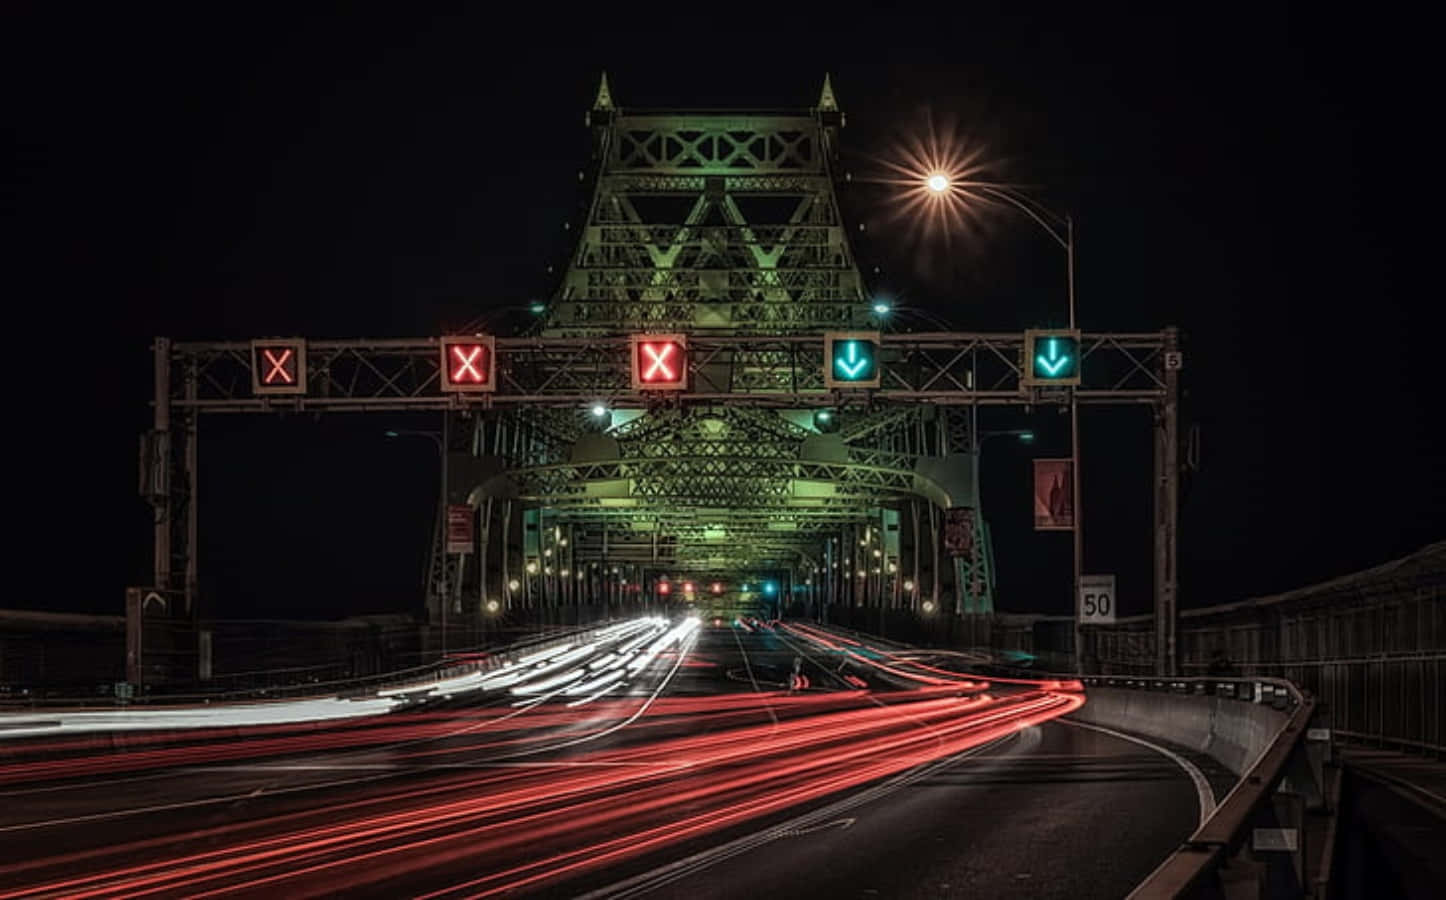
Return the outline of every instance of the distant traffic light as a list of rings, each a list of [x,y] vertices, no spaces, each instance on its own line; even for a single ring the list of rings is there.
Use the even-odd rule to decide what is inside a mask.
[[[715,595],[721,595],[723,592],[723,586],[721,582],[714,581],[711,585],[711,593]]]
[[[777,593],[778,587],[777,583],[772,581],[764,582],[763,589],[765,594],[769,595],[773,595]]]
[[[251,341],[251,362],[253,394],[268,395],[302,394],[306,392],[306,342],[299,338],[285,339],[260,339]]]
[[[441,384],[443,392],[491,392],[496,390],[495,337],[488,335],[446,337],[440,338],[441,356]]]
[[[686,390],[688,371],[687,338],[684,334],[631,335],[631,375],[632,387],[636,390]]]
[[[881,336],[879,332],[825,332],[824,376],[826,388],[878,388],[881,382],[880,360]]]
[[[1061,329],[1057,330],[1029,330],[1025,331],[1024,354],[1024,384],[1028,386],[1079,385],[1081,376],[1080,335],[1078,330]]]

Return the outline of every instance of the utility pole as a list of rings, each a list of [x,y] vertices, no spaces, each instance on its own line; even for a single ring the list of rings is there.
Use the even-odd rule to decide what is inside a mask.
[[[1083,525],[1081,483],[1081,455],[1080,448],[1078,388],[1071,388],[1070,393],[1072,504],[1073,572],[1073,594],[1070,605],[1075,608],[1079,602],[1083,566]],[[1075,284],[1075,260],[1072,216],[1065,216],[1069,315],[1068,325],[1071,330],[1077,329],[1077,318]],[[1074,649],[1076,672],[1084,674],[1083,636],[1077,608],[1074,619]]]

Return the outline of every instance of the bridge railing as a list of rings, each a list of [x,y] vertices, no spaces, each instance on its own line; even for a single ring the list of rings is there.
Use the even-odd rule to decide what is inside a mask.
[[[71,692],[54,693],[41,689],[8,689],[0,692],[0,710],[50,709],[113,706],[154,706],[232,703],[332,695],[364,695],[379,688],[404,683],[438,680],[502,662],[508,654],[524,652],[579,632],[585,632],[606,623],[583,626],[559,626],[532,631],[526,638],[501,646],[480,645],[453,649],[446,658],[427,661],[379,673],[355,676],[346,664],[261,670],[223,675],[212,679],[205,690],[182,690],[174,692],[120,696],[113,694],[82,695]]]
[[[1195,832],[1133,891],[1134,900],[1185,897],[1315,895],[1329,880],[1331,864],[1330,828],[1324,824],[1339,802],[1339,778],[1332,758],[1331,731],[1323,726],[1316,698],[1283,678],[1134,678],[1084,677],[1083,681],[1092,703],[1105,707],[1095,714],[1126,730],[1145,733],[1205,752],[1239,775],[1233,788]],[[1139,695],[1171,695],[1155,703],[1138,703]]]
[[[1179,631],[1180,667],[1185,675],[1220,673],[1284,678],[1314,695],[1330,713],[1339,737],[1446,757],[1446,546],[1445,542],[1376,569],[1286,594],[1182,612]],[[1148,674],[1155,664],[1153,617],[1145,616],[1083,630],[1085,670],[1112,675]]]

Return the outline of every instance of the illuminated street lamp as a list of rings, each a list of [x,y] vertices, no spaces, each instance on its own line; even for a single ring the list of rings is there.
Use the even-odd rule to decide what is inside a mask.
[[[933,173],[928,176],[925,182],[927,189],[934,194],[941,194],[947,191],[950,186],[950,181],[948,177],[941,173]]]
[[[1066,254],[1068,311],[1068,328],[1076,329],[1075,260],[1072,217],[1055,213],[1027,196],[1003,186],[972,182],[967,185],[968,192],[984,200],[1007,204],[1022,212],[1043,229]],[[1072,496],[1074,518],[1072,531],[1073,545],[1073,594],[1078,595],[1082,569],[1083,542],[1082,533],[1082,510],[1077,391],[1070,391]],[[1076,622],[1075,634],[1076,670],[1082,666],[1082,637]]]

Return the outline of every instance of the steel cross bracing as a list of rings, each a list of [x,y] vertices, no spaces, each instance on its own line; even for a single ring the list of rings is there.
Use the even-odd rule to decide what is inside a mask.
[[[1176,349],[1176,332],[1084,334],[1079,388],[1036,389],[1023,384],[1025,334],[952,332],[882,335],[878,389],[829,391],[824,385],[824,331],[878,329],[835,196],[837,140],[844,121],[828,81],[814,109],[789,111],[656,113],[618,109],[604,80],[588,119],[594,138],[593,167],[583,181],[590,198],[570,263],[530,336],[495,336],[496,390],[458,394],[442,390],[439,339],[310,340],[301,394],[254,396],[249,342],[156,342],[156,428],[148,440],[144,491],[158,510],[156,585],[195,584],[195,426],[201,416],[220,413],[440,411],[477,457],[492,457],[507,474],[502,494],[454,484],[450,493],[478,504],[482,554],[432,560],[433,600],[475,570],[478,599],[533,606],[560,597],[618,597],[622,582],[659,566],[714,575],[776,567],[815,585],[817,602],[828,604],[902,603],[896,568],[931,573],[930,596],[940,599],[939,508],[956,501],[922,472],[958,471],[950,456],[977,452],[972,406],[1063,403],[1151,405],[1156,411],[1158,459],[1169,460],[1176,373],[1165,366],[1165,354]],[[685,389],[661,394],[632,388],[630,334],[686,333],[689,373]],[[1173,482],[1166,472],[1157,491],[1157,556],[1170,559],[1156,593],[1173,595],[1173,543]],[[913,559],[904,561],[897,533],[870,548],[891,557],[855,582],[856,547],[896,527],[907,505]],[[957,572],[988,572],[987,539],[980,539]],[[822,408],[838,413],[836,433],[821,435],[811,415]],[[993,609],[986,592],[970,609]]]
[[[549,334],[606,334],[631,329],[779,333],[863,326],[871,315],[833,187],[838,130],[844,121],[828,90],[814,109],[789,111],[661,112],[622,110],[614,105],[604,82],[587,120],[593,129],[593,166],[588,209],[570,265],[546,314],[545,329]]]
[[[828,391],[823,384],[823,341],[819,335],[709,335],[689,336],[691,382],[686,390],[664,394],[633,390],[629,378],[630,357],[628,336],[497,338],[498,391],[488,394],[447,394],[440,388],[438,342],[433,338],[381,340],[309,340],[306,394],[259,397],[252,395],[249,344],[242,342],[178,342],[170,345],[171,408],[207,413],[285,411],[339,412],[551,407],[574,412],[579,422],[586,407],[601,401],[616,409],[648,409],[683,402],[746,403],[754,407],[815,408],[830,404],[1016,405],[1048,401],[1049,396],[1021,384],[1023,333],[939,333],[882,335],[881,387],[871,390]],[[1085,404],[1158,403],[1167,393],[1162,361],[1169,332],[1151,333],[1084,333],[1081,340],[1083,382],[1074,393]]]

